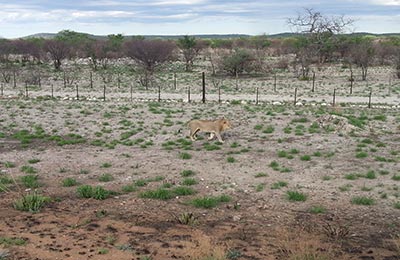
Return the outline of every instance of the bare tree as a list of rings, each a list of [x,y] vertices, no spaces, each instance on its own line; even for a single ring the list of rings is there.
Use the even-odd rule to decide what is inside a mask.
[[[168,41],[156,40],[131,40],[133,41],[126,42],[124,46],[126,51],[127,55],[135,60],[138,64],[142,70],[144,76],[142,84],[147,88],[148,88],[150,80],[151,80],[156,68],[168,61],[172,60],[174,52],[176,45],[172,42]]]
[[[310,8],[306,8],[303,13],[294,18],[290,18],[286,21],[289,25],[294,27],[296,32],[297,32],[307,39],[302,43],[307,43],[297,48],[297,59],[302,62],[302,71],[309,71],[308,67],[311,63],[310,57],[318,57],[318,62],[321,63],[325,62],[331,55],[334,49],[337,37],[338,34],[344,32],[354,21],[343,16],[333,17],[327,17],[321,14],[321,13]],[[308,76],[303,73],[302,72],[303,77]]]
[[[353,41],[349,50],[349,54],[348,55],[350,62],[356,65],[361,68],[362,80],[366,80],[367,78],[367,74],[369,66],[371,65],[374,59],[375,51],[375,49],[373,43],[371,39],[366,37],[354,37]]]
[[[53,62],[55,70],[60,70],[62,64],[62,60],[67,57],[68,57],[70,49],[68,45],[65,43],[61,41],[57,40],[47,40],[44,44],[44,49],[50,56]]]

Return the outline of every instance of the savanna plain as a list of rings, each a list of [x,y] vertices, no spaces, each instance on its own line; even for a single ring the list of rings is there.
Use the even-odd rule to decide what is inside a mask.
[[[42,98],[7,98],[0,100],[1,113],[0,124],[0,219],[0,259],[212,259],[400,259],[400,171],[400,118],[397,108],[366,108],[345,104],[334,106],[295,106],[291,104],[273,105],[269,103],[239,102],[166,102],[117,100],[95,101],[66,100],[46,97]],[[222,134],[225,143],[207,140],[208,135],[200,133],[199,140],[193,142],[188,138],[186,123],[193,118],[212,119],[223,117],[230,119],[233,127]]]

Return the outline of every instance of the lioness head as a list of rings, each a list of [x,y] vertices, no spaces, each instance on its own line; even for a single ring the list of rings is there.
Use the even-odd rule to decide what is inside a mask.
[[[230,121],[226,119],[222,119],[221,121],[222,125],[222,130],[224,131],[228,129],[232,128],[232,125]]]

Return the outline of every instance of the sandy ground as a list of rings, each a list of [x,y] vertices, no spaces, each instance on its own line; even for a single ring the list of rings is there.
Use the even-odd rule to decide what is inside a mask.
[[[0,176],[16,180],[5,192],[0,193],[0,254],[9,255],[3,259],[258,259],[400,259],[400,211],[395,205],[400,202],[399,167],[400,139],[398,110],[394,107],[390,109],[314,106],[267,105],[170,102],[130,102],[111,99],[105,102],[91,101],[2,99],[0,103]],[[225,117],[232,120],[233,128],[224,133],[225,144],[219,144],[204,138],[192,143],[186,137],[185,123],[192,118],[214,118]],[[23,165],[36,168],[40,184],[38,192],[53,199],[38,214],[14,210],[13,203],[24,194],[33,192],[22,185]],[[168,200],[148,199],[141,196],[144,191],[154,190],[161,186],[171,190],[185,185],[181,172],[192,170],[196,181],[192,188],[197,193],[187,196],[175,195]],[[101,186],[115,192],[110,198],[103,200],[79,198],[76,187],[63,187],[62,180],[68,177],[75,179],[81,185]],[[39,125],[48,136],[58,135],[67,139],[70,134],[80,135],[85,141],[78,144],[60,145],[48,138],[34,138],[26,145],[16,138],[14,133],[26,129],[33,134]],[[231,199],[212,208],[198,208],[190,204],[195,197],[228,195]],[[287,197],[288,191],[298,191],[307,196],[305,201],[292,202]],[[375,204],[368,206],[351,203],[356,196],[372,198]],[[136,184],[138,180],[147,180],[147,185],[135,187],[134,192],[124,192],[121,187]],[[23,245],[8,245],[1,238],[22,238],[27,242]],[[352,117],[364,117],[364,125],[360,128],[349,123]],[[183,214],[192,214],[195,221],[190,226],[182,221]],[[105,173],[114,178],[106,183],[98,179]],[[182,159],[182,153],[190,154],[191,159]],[[279,182],[287,184],[279,188],[274,185]],[[356,155],[361,152],[368,154],[361,158]],[[323,208],[318,214],[311,208]],[[348,178],[349,173],[355,175],[354,180]],[[338,117],[330,118],[330,113],[335,113]],[[375,176],[366,177],[371,170]],[[122,136],[132,130],[128,138]]]

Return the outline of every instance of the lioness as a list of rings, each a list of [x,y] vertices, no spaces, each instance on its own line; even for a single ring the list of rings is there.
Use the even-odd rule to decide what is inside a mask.
[[[229,120],[225,119],[220,119],[216,120],[193,120],[188,123],[188,127],[190,128],[190,134],[189,134],[192,141],[196,140],[196,134],[200,131],[210,133],[208,140],[212,140],[215,136],[218,138],[219,142],[224,143],[224,142],[221,137],[220,133],[226,130],[231,128],[232,126]]]

